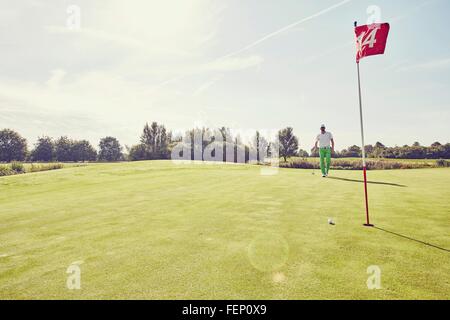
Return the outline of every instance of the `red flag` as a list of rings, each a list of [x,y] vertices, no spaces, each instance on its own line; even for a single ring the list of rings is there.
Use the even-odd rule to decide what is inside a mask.
[[[359,60],[363,58],[368,56],[375,55],[384,54],[388,35],[390,27],[388,23],[376,24],[366,25],[355,27],[355,31],[357,44],[357,51],[356,62],[359,63]]]

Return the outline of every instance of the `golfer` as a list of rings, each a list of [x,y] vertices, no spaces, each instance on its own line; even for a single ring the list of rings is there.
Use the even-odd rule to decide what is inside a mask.
[[[335,145],[332,133],[325,130],[326,128],[323,123],[320,128],[321,132],[317,137],[315,143],[314,150],[318,150],[317,149],[319,143],[320,165],[321,170],[322,174],[322,177],[327,177],[330,168],[331,160],[331,156],[332,150],[334,153],[334,145]],[[326,159],[326,164],[324,163]]]

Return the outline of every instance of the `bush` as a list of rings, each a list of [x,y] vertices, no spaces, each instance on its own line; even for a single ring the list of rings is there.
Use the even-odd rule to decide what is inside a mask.
[[[60,163],[52,163],[48,164],[31,164],[29,171],[30,172],[36,172],[52,170],[60,169],[64,168],[64,165]]]
[[[0,176],[7,176],[16,174],[16,172],[12,170],[11,169],[9,166],[0,166]]]
[[[61,169],[65,166],[61,163],[36,164],[32,164],[28,167],[26,167],[20,162],[12,162],[11,164],[7,165],[0,165],[0,176],[6,176],[20,174],[30,172],[36,172],[52,170]]]
[[[24,166],[21,162],[13,161],[10,165],[12,171],[13,171],[19,174],[25,172],[25,170]]]
[[[377,160],[367,160],[366,165],[368,170],[379,170],[402,169],[428,168],[433,167],[442,166],[440,167],[450,166],[450,162],[446,160],[442,160],[439,164],[434,165],[433,163],[425,162],[414,162],[386,160],[381,159]],[[288,168],[309,169],[317,169],[321,167],[318,159],[309,160],[296,158],[294,158],[284,162],[280,162],[280,167]],[[331,165],[331,169],[336,170],[363,170],[362,160],[350,159],[332,159]]]
[[[436,165],[439,167],[450,167],[450,161],[442,159],[438,159],[437,161],[436,159]]]
[[[290,159],[289,161],[283,162],[280,163],[280,167],[290,168],[303,169],[317,169],[319,168],[319,164],[316,162],[312,162],[305,160],[300,160]]]

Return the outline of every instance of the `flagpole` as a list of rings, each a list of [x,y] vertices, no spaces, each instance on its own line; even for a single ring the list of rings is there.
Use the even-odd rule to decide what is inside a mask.
[[[360,125],[361,130],[362,152],[363,173],[364,181],[365,204],[366,214],[366,222],[363,226],[373,227],[374,225],[370,223],[369,217],[368,196],[367,181],[365,153],[364,131],[363,120],[362,102],[361,85],[360,76],[359,59],[357,62],[358,88],[359,96]],[[354,25],[357,26],[357,22],[355,21]]]

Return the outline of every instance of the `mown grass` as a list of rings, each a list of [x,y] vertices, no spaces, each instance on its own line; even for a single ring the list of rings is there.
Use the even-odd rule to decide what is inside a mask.
[[[449,262],[450,234],[450,169],[372,171],[368,174],[370,202],[372,220],[379,229],[363,227],[364,207],[361,173],[354,171],[332,171],[330,179],[311,174],[311,170],[295,170],[281,169],[275,175],[261,175],[262,166],[223,164],[173,164],[170,160],[126,163],[102,164],[0,178],[0,299],[119,299],[402,299],[448,299],[450,290],[450,266]],[[74,262],[79,263],[81,270],[81,290],[70,290],[66,287],[67,269]],[[381,268],[381,290],[367,289],[367,268],[373,264]],[[337,225],[328,225],[327,218],[333,218]]]

